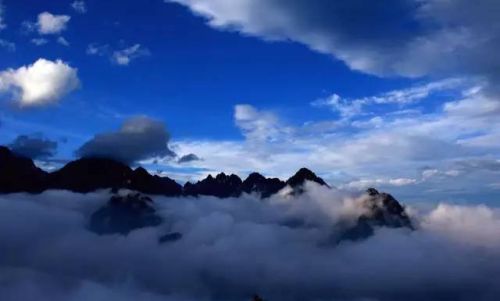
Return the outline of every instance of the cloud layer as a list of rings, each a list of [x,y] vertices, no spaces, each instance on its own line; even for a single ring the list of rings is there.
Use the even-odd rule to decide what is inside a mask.
[[[13,96],[15,101],[17,101],[21,107],[39,106],[57,102],[74,90],[79,87],[79,79],[77,74],[77,70],[61,60],[52,61],[41,58],[31,65],[21,67],[17,69],[9,69],[0,72],[0,92],[6,92]]]
[[[500,217],[497,209],[481,206],[469,207],[445,204],[413,216],[419,221],[418,230],[379,229],[371,239],[359,242],[348,242],[335,246],[327,243],[339,220],[355,218],[359,213],[356,205],[357,199],[341,192],[310,185],[301,197],[276,196],[264,201],[248,195],[238,199],[194,198],[155,198],[156,211],[167,221],[159,227],[137,230],[126,236],[98,236],[86,230],[89,216],[107,201],[109,196],[106,192],[81,195],[52,190],[36,197],[20,194],[0,197],[0,238],[3,250],[0,259],[0,290],[4,301],[23,300],[167,300],[204,301],[215,300],[248,301],[256,292],[268,300],[488,300],[495,300],[500,292],[497,285],[500,280],[500,248],[499,241]],[[172,243],[158,244],[157,237],[173,231],[181,232],[184,238]]]
[[[464,0],[453,1],[415,0],[373,2],[367,3],[361,0],[350,1],[308,0],[256,0],[237,0],[233,1],[215,0],[170,0],[188,7],[196,14],[205,17],[209,25],[217,29],[235,31],[269,40],[292,41],[304,44],[316,51],[332,55],[343,61],[352,69],[379,75],[399,75],[411,77],[429,75],[438,75],[453,76],[462,75],[483,76],[495,81],[498,80],[500,60],[495,54],[500,46],[500,22],[497,16],[500,6],[500,2],[493,0],[484,0],[479,4]]]
[[[169,149],[168,144],[170,139],[170,135],[167,131],[165,126],[162,122],[143,116],[138,116],[126,120],[118,131],[106,133],[98,134],[79,148],[76,153],[81,157],[101,157],[115,159],[127,163],[133,163],[137,161],[158,157],[171,157],[175,154]]]

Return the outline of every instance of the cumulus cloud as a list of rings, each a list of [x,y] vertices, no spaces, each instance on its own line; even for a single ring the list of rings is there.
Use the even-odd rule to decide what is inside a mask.
[[[209,301],[214,300],[249,301],[256,292],[268,300],[484,300],[496,300],[500,292],[497,284],[500,280],[500,218],[498,209],[484,206],[462,206],[443,204],[414,216],[419,222],[416,232],[399,229],[379,229],[368,240],[331,245],[326,243],[340,218],[356,218],[359,212],[356,208],[357,198],[336,190],[329,191],[313,184],[302,197],[275,196],[265,201],[249,196],[221,200],[212,197],[194,198],[155,198],[155,207],[166,222],[156,228],[139,229],[126,236],[113,235],[99,236],[86,230],[89,216],[107,201],[109,195],[105,192],[82,195],[58,191],[50,191],[36,196],[21,194],[0,196],[0,238],[3,254],[0,258],[0,289],[4,301],[23,300],[162,300]],[[183,233],[182,240],[159,245],[157,237],[173,231]]]
[[[71,3],[71,8],[76,12],[81,14],[85,14],[87,11],[86,3],[84,1],[80,1],[76,0],[75,1]]]
[[[196,14],[205,18],[210,26],[222,30],[228,30],[259,37],[266,40],[293,41],[304,44],[316,51],[331,55],[343,61],[352,69],[383,76],[396,75],[411,77],[427,75],[473,75],[485,76],[494,81],[498,80],[500,59],[495,54],[500,44],[500,22],[496,14],[500,7],[499,1],[485,0],[479,5],[466,0],[453,1],[413,0],[393,0],[382,3],[361,1],[297,0],[288,1],[278,0],[265,1],[243,0],[228,1],[220,0],[170,0],[188,7]]]
[[[114,51],[111,57],[112,62],[113,62],[118,65],[125,66],[129,65],[131,61],[136,59],[142,57],[150,55],[150,53],[148,49],[139,44],[138,44],[133,45],[133,46],[119,50]]]
[[[46,138],[39,134],[29,136],[27,135],[20,135],[8,146],[14,153],[33,159],[46,159],[54,156],[56,152],[58,146],[57,142]]]
[[[4,92],[11,94],[21,107],[28,107],[44,105],[57,102],[74,90],[79,87],[79,81],[76,69],[61,60],[52,61],[41,58],[31,65],[21,67],[17,69],[9,69],[0,72],[0,92]]]
[[[155,157],[171,157],[175,155],[168,147],[170,136],[165,126],[162,122],[143,116],[138,116],[126,120],[118,131],[106,133],[98,134],[88,141],[77,150],[77,155],[81,157],[101,157],[115,159],[126,163],[130,163]]]
[[[38,20],[36,26],[38,33],[43,35],[54,34],[59,34],[67,28],[67,23],[70,21],[71,17],[67,15],[54,15],[48,12],[43,12],[38,15]]]

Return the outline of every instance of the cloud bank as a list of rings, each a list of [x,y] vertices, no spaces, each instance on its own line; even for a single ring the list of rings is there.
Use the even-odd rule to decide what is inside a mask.
[[[98,134],[88,141],[77,150],[76,154],[81,157],[101,157],[114,159],[126,163],[130,163],[155,157],[171,157],[175,155],[168,147],[170,136],[165,126],[162,122],[143,116],[138,116],[126,120],[118,131],[106,133]]]
[[[269,300],[495,300],[500,292],[497,285],[500,280],[500,217],[498,209],[481,206],[462,206],[442,204],[431,210],[413,215],[419,221],[418,230],[380,229],[369,239],[357,242],[346,242],[336,246],[327,243],[339,220],[351,219],[359,214],[357,199],[342,192],[309,185],[306,194],[293,198],[277,195],[265,201],[247,195],[238,199],[194,198],[155,198],[156,209],[166,222],[159,227],[136,230],[127,236],[99,236],[86,230],[89,216],[107,201],[109,195],[105,192],[82,195],[58,191],[51,191],[35,196],[20,194],[0,196],[0,238],[3,254],[0,258],[0,289],[3,300],[143,300],[215,300],[248,301],[255,292]],[[182,240],[158,245],[158,237],[173,231],[182,232]]]
[[[17,69],[9,69],[0,72],[0,92],[8,93],[13,96],[15,101],[22,107],[27,107],[40,106],[58,102],[65,96],[79,87],[79,79],[77,74],[77,70],[61,60],[52,61],[41,58],[31,65],[21,67]]]
[[[442,75],[447,76],[467,75],[486,77],[495,82],[498,81],[500,60],[495,54],[500,46],[500,22],[497,16],[500,6],[500,2],[493,0],[486,0],[475,3],[466,0],[450,1],[418,0],[393,0],[381,2],[352,1],[306,0],[237,0],[233,1],[215,0],[170,0],[188,7],[194,13],[205,18],[210,26],[217,29],[234,31],[272,41],[293,41],[303,44],[316,51],[331,55],[343,61],[352,69],[372,74],[387,76],[396,75],[409,77]]]

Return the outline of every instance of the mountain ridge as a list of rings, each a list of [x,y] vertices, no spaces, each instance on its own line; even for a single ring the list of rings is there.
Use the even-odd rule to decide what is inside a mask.
[[[192,196],[196,197],[202,195],[222,198],[237,197],[244,193],[257,193],[264,199],[276,193],[288,185],[296,192],[301,192],[304,181],[312,181],[329,188],[325,181],[307,168],[302,168],[286,181],[276,178],[267,178],[256,172],[251,173],[244,181],[236,174],[227,175],[222,172],[215,176],[210,175],[205,178],[194,183],[188,182],[182,186],[171,178],[152,175],[142,167],[132,168],[125,164],[111,159],[91,157],[85,157],[71,161],[56,171],[50,172],[43,171],[34,164],[33,160],[16,154],[4,146],[0,146],[0,193],[13,193],[18,192],[39,193],[51,189],[60,189],[80,193],[86,193],[105,188],[116,190],[122,188],[134,190],[145,194],[171,196]]]

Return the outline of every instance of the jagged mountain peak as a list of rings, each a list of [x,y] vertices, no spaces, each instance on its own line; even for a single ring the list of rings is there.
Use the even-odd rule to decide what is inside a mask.
[[[302,168],[286,181],[286,184],[292,187],[293,188],[303,185],[306,180],[318,183],[320,185],[329,187],[329,186],[322,178],[318,177],[315,173],[310,170],[306,168]]]

